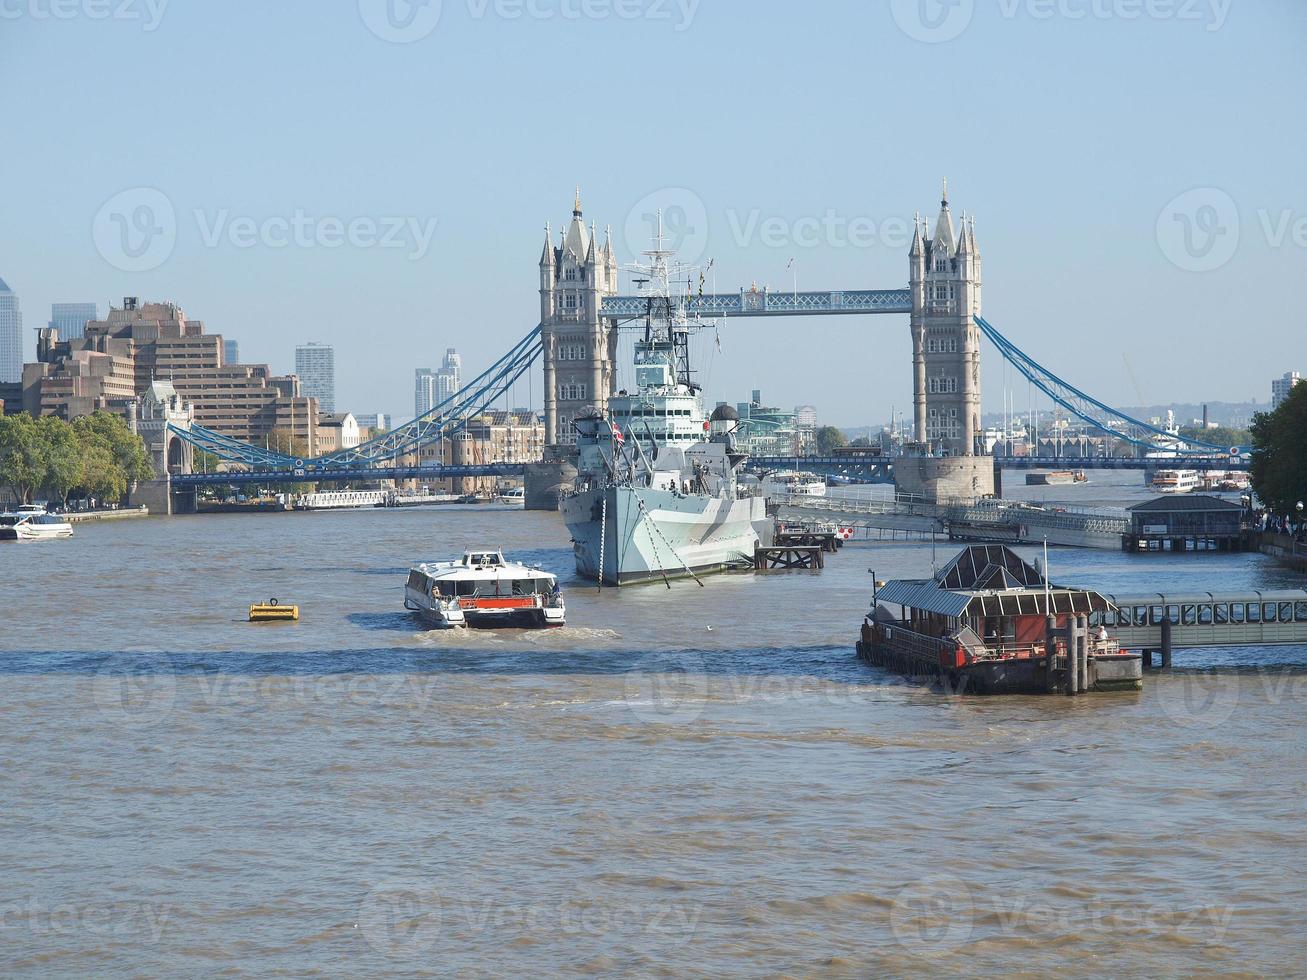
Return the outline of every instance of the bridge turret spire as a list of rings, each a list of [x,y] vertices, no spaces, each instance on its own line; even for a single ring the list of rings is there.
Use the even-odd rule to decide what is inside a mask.
[[[955,250],[956,243],[947,196],[947,178],[944,177],[943,192],[932,245],[932,249],[938,254],[938,250],[944,249],[944,255],[951,255]]]
[[[544,228],[544,243],[540,259],[540,266],[552,265],[554,261],[551,227],[548,221]]]
[[[574,217],[579,218],[582,216],[582,211],[579,186],[578,184],[575,191],[573,214]]]
[[[924,254],[924,249],[921,232],[921,216],[919,211],[914,213],[914,235],[910,250],[910,256],[915,258]]]

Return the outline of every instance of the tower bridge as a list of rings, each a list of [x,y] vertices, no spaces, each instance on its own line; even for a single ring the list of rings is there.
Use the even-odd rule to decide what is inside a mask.
[[[981,450],[980,342],[983,336],[1033,385],[1074,416],[1143,450],[1155,448],[1154,438],[1174,435],[1107,405],[1042,366],[1003,335],[982,316],[981,255],[973,218],[964,215],[955,223],[945,183],[934,225],[917,215],[909,254],[908,287],[799,292],[751,288],[729,293],[695,293],[683,299],[687,314],[706,318],[906,314],[912,343],[913,441],[900,458],[872,461],[882,480],[891,472],[901,490],[931,498],[978,497],[993,491],[993,460]],[[171,469],[189,473],[190,449],[201,449],[254,473],[260,471],[324,482],[392,477],[407,471],[404,458],[422,446],[453,435],[502,396],[538,359],[543,370],[546,441],[555,460],[565,460],[575,439],[571,420],[586,412],[607,413],[608,399],[616,393],[617,341],[622,324],[644,316],[647,298],[619,293],[618,267],[610,228],[600,246],[594,224],[585,224],[578,190],[569,222],[556,238],[547,224],[538,264],[540,307],[538,324],[464,388],[419,417],[361,445],[314,458],[299,458],[235,440],[199,426],[181,412],[167,416],[164,443],[189,446],[186,453],[164,452]],[[1192,440],[1176,456],[1192,460],[1195,468],[1247,469],[1247,454],[1231,455],[1229,448]],[[1076,467],[1126,466],[1121,460],[1074,459]],[[222,482],[224,474],[191,474],[187,483]],[[1137,460],[1128,465],[1165,465],[1165,460]]]

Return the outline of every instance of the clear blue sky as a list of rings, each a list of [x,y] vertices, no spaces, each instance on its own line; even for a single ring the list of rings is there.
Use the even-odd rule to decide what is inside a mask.
[[[918,209],[933,215],[946,173],[955,210],[976,213],[988,318],[1041,361],[1110,402],[1139,403],[1121,354],[1126,353],[1147,402],[1268,399],[1271,376],[1307,366],[1302,284],[1307,255],[1307,132],[1299,102],[1307,88],[1307,4],[1292,0],[990,0],[791,3],[697,0],[444,0],[432,30],[411,43],[387,43],[384,5],[370,0],[280,2],[172,0],[157,20],[146,0],[0,0],[0,76],[5,145],[0,155],[0,274],[20,296],[28,328],[44,324],[52,301],[167,298],[241,345],[243,358],[291,371],[295,344],[311,340],[335,344],[340,408],[411,415],[412,369],[456,345],[474,372],[535,324],[542,224],[568,219],[574,185],[581,185],[586,218],[614,226],[620,261],[630,261],[643,200],[704,209],[686,243],[714,260],[716,287],[835,288],[902,286],[908,274],[900,227]],[[844,319],[728,322],[710,370],[708,399],[741,400],[755,386],[774,404],[816,403],[825,421],[863,425],[911,402],[906,316]],[[157,189],[176,212],[176,242],[158,267],[135,272],[110,263],[102,207],[123,190]],[[244,244],[235,219],[295,218],[436,221],[428,250],[406,229],[402,247]],[[986,349],[986,409],[1001,408],[1003,367]],[[1186,223],[1218,240],[1175,256]],[[433,10],[397,4],[421,32]],[[856,218],[859,241],[842,230]]]

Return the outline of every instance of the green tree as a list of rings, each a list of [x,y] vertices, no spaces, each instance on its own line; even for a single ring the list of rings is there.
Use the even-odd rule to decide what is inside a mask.
[[[91,415],[80,417],[73,422],[74,429],[84,438],[94,438],[110,452],[116,464],[122,471],[123,480],[128,484],[154,478],[155,474],[143,441],[139,436],[131,432],[124,420],[116,414],[99,409]]]
[[[1224,447],[1243,446],[1249,446],[1251,439],[1251,432],[1246,429],[1237,429],[1225,426],[1208,429],[1194,426],[1180,428],[1180,437],[1194,439]]]
[[[82,474],[81,446],[70,424],[59,417],[51,415],[42,417],[36,421],[37,438],[45,459],[45,469],[42,487],[49,498],[57,498],[60,504],[66,505],[69,492],[78,485]]]
[[[847,439],[841,430],[833,426],[822,426],[815,431],[815,442],[819,454],[824,455],[835,449],[847,446]]]
[[[16,415],[0,416],[0,482],[8,488],[18,504],[31,503],[34,493],[46,481],[46,457],[42,447],[36,421],[25,412]]]
[[[1297,501],[1307,500],[1307,384],[1300,384],[1291,389],[1289,396],[1271,413],[1256,413],[1251,428],[1252,443],[1251,482],[1256,495],[1271,512],[1282,515],[1294,515]]]

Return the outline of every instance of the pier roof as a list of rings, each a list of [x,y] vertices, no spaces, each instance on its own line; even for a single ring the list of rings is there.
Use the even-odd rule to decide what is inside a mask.
[[[963,550],[931,579],[890,581],[876,591],[877,600],[947,616],[1026,616],[1089,612],[1111,608],[1111,602],[1099,592],[1047,584],[1041,572],[1003,545],[975,545]]]
[[[1152,500],[1133,505],[1127,509],[1132,511],[1173,513],[1178,512],[1221,511],[1242,511],[1240,504],[1204,494],[1180,494],[1175,495],[1160,496]]]

